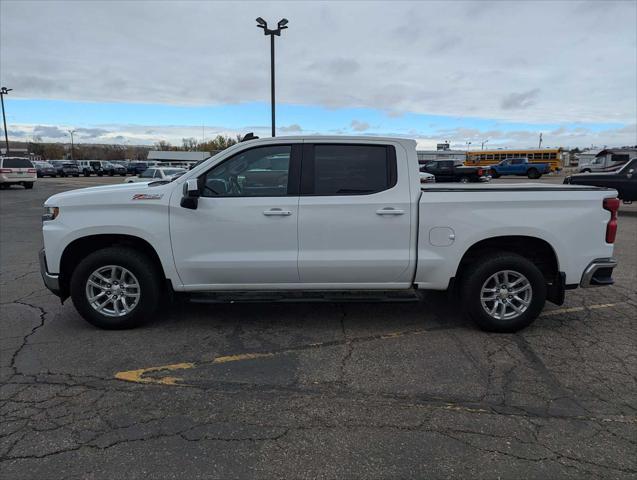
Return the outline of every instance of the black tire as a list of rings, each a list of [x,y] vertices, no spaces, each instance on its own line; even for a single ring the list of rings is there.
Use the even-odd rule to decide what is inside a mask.
[[[500,177],[496,170],[492,169],[489,173],[490,174],[492,178],[496,179]]]
[[[467,176],[463,176],[459,178],[459,182],[465,184],[470,182],[470,178]]]
[[[79,174],[74,174],[73,177],[77,177],[75,178],[79,177]]]
[[[530,179],[537,179],[541,177],[541,175],[537,169],[535,168],[530,168],[527,172],[527,177]]]
[[[160,299],[161,286],[159,279],[161,275],[153,263],[146,255],[134,249],[123,247],[109,247],[92,253],[82,260],[73,272],[70,284],[70,291],[73,304],[84,319],[96,327],[104,329],[127,329],[137,327],[150,318],[155,311]],[[86,295],[86,285],[90,275],[98,268],[106,265],[117,265],[125,268],[135,275],[139,283],[140,296],[138,303],[131,312],[123,316],[115,317],[102,314],[91,306]]]
[[[462,273],[462,279],[460,289],[462,303],[465,314],[483,330],[487,331],[504,333],[515,332],[528,326],[537,318],[544,306],[546,299],[546,282],[541,272],[531,261],[517,254],[505,252],[506,253],[496,253],[470,265],[466,271]],[[481,296],[482,287],[492,275],[503,270],[507,270],[519,273],[526,277],[531,287],[531,294],[530,303],[526,310],[517,317],[509,319],[499,319],[489,314],[482,305]]]
[[[32,189],[34,186],[34,182],[24,182],[23,185],[25,189]]]
[[[90,175],[90,173],[86,171],[84,171],[83,174],[85,177],[89,177]]]

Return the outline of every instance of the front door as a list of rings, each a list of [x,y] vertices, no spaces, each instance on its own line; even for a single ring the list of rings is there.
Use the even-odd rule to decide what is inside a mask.
[[[412,215],[406,153],[402,147],[390,145],[316,143],[304,145],[299,213],[299,270],[301,282],[327,288],[337,285],[354,288],[377,284],[381,288],[387,288],[388,283],[400,288],[410,282],[410,242]]]
[[[257,147],[244,150],[214,166],[200,177],[201,195],[195,210],[180,207],[181,195],[176,191],[171,199],[170,230],[176,267],[183,284],[192,289],[277,288],[287,284],[299,282],[297,263],[298,249],[297,227],[298,219],[298,187],[301,144],[295,144]]]

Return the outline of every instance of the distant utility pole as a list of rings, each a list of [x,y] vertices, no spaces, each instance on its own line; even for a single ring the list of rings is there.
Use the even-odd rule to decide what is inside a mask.
[[[5,139],[6,147],[6,154],[9,154],[10,148],[9,149],[8,133],[7,129],[5,112],[4,103],[4,95],[7,95],[12,89],[5,87],[0,87],[0,101],[2,105],[2,112],[4,128]]]
[[[467,152],[470,148],[470,146],[472,143],[471,141],[467,141],[466,144],[467,148]]]
[[[271,121],[272,137],[275,137],[275,65],[274,42],[274,36],[280,36],[283,29],[287,29],[288,20],[284,18],[279,21],[277,25],[277,29],[268,29],[266,21],[259,16],[256,20],[258,28],[262,28],[264,31],[264,35],[270,35],[271,39],[270,43],[271,51]]]
[[[74,138],[73,136],[75,132],[76,134],[76,130],[72,129],[74,130],[68,130],[69,135],[70,133],[71,143],[71,159],[73,162],[74,158]]]
[[[489,140],[487,139],[488,140],[483,140],[481,143],[481,150],[484,150],[484,146],[487,142],[488,143]]]
[[[542,133],[540,133],[539,138],[539,142],[538,149],[541,149],[542,143]]]

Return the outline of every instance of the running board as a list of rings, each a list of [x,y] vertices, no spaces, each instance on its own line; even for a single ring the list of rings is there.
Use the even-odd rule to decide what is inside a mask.
[[[420,292],[414,289],[409,290],[371,291],[287,291],[235,291],[213,292],[201,292],[190,294],[189,301],[196,303],[246,303],[255,302],[259,303],[272,302],[390,302],[411,302],[420,301]]]

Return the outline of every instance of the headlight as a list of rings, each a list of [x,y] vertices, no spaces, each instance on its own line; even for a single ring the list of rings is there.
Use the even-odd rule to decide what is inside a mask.
[[[42,221],[48,221],[55,220],[59,215],[59,207],[53,207],[45,206],[44,208],[44,212],[42,216]]]

